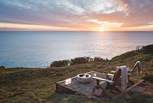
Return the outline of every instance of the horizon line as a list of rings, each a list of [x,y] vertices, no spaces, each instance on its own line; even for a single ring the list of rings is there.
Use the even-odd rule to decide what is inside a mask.
[[[92,30],[91,31],[89,30],[90,31],[84,30],[79,30],[81,31],[77,30],[0,30],[0,32],[153,32],[153,30],[149,30],[151,31],[147,30],[138,31],[140,30],[136,31],[138,30],[129,31],[131,30],[127,31],[121,31],[123,30],[119,31],[114,31],[116,30],[112,31],[100,31],[96,30],[98,31],[94,30],[96,31]]]

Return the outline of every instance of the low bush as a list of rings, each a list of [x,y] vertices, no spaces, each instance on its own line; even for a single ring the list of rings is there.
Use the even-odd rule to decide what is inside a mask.
[[[77,64],[88,63],[89,62],[91,58],[87,57],[80,57],[72,59],[71,60],[71,65]]]
[[[70,62],[69,60],[62,60],[58,61],[55,61],[51,63],[50,67],[61,67],[68,66]]]
[[[0,66],[0,69],[5,69],[5,66]]]
[[[145,76],[142,78],[146,81],[153,83],[153,74],[150,74]]]
[[[100,57],[95,57],[94,60],[94,62],[104,62],[107,61],[102,58]]]
[[[149,46],[145,46],[142,48],[142,52],[146,54],[153,54],[153,45],[147,45]]]

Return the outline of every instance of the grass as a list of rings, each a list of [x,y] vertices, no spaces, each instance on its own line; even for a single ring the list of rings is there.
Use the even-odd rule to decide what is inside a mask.
[[[70,66],[60,67],[38,68],[14,68],[0,69],[0,103],[53,103],[153,103],[153,87],[152,89],[153,82],[152,84],[153,78],[153,54],[149,53],[149,54],[141,52],[133,51],[132,51],[113,58],[112,60],[108,60],[99,62],[94,62],[94,61],[82,64],[78,64]],[[82,72],[88,72],[92,70],[98,71],[101,72],[109,72],[109,71],[114,69],[116,67],[114,66],[123,65],[127,65],[132,68],[133,64],[138,60],[144,61],[143,62],[144,72],[141,76],[140,78],[144,78],[146,82],[149,82],[151,86],[149,87],[148,85],[147,89],[150,94],[130,94],[130,97],[114,98],[113,99],[108,101],[108,100],[105,101],[88,99],[85,97],[78,95],[58,94],[54,92],[55,90],[55,82],[62,80],[75,75]]]

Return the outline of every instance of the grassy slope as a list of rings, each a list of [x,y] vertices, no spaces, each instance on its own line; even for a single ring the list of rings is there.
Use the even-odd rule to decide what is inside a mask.
[[[54,92],[55,88],[55,82],[56,82],[75,75],[79,73],[94,70],[102,72],[107,72],[113,69],[115,66],[120,65],[127,65],[130,67],[138,60],[144,61],[143,62],[145,71],[143,75],[141,76],[148,75],[152,75],[153,73],[153,54],[151,54],[139,53],[135,51],[131,51],[119,56],[115,57],[111,60],[106,62],[100,63],[90,62],[90,63],[74,65],[73,66],[65,67],[52,68],[44,69],[31,69],[33,68],[25,69],[21,68],[23,69],[17,68],[19,69],[1,69],[0,72],[0,103],[41,103],[45,102],[50,103],[101,103],[102,101],[97,101],[88,99],[81,96],[69,95],[64,94],[66,95],[57,94]],[[126,98],[114,99],[110,101],[103,101],[105,103],[117,103],[121,102],[126,103],[137,103],[135,102],[144,103],[152,103],[153,101],[153,96],[152,96],[144,94],[141,95],[135,94],[130,97]],[[153,88],[151,87],[153,86],[149,87],[147,88]]]

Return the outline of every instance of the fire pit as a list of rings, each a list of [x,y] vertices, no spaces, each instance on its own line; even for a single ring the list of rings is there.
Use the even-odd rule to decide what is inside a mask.
[[[90,83],[92,80],[92,76],[90,74],[86,73],[81,73],[83,74],[78,74],[76,77],[77,81],[81,83]]]

